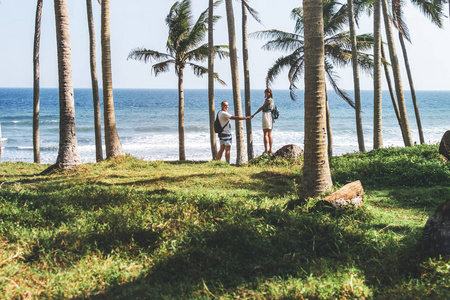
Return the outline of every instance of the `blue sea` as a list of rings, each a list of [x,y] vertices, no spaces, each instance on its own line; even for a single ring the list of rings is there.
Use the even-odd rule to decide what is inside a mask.
[[[125,152],[135,157],[147,160],[178,160],[178,98],[177,90],[137,89],[115,89],[114,96],[117,130]],[[32,114],[33,92],[31,88],[0,88],[0,118],[2,134],[2,162],[9,161],[33,162],[32,137]],[[209,133],[208,90],[185,90],[185,140],[187,160],[204,161],[211,160]],[[297,144],[303,148],[304,126],[303,91],[297,91],[298,98],[295,102],[291,100],[288,90],[274,90],[275,104],[280,108],[280,118],[276,121],[273,132],[274,151],[287,144]],[[450,130],[450,91],[417,91],[417,96],[424,135],[426,143],[438,143],[446,130]],[[55,163],[57,155],[59,142],[58,89],[41,89],[40,132],[41,163]],[[333,155],[339,155],[358,151],[354,110],[333,92],[329,91],[329,104],[331,113],[333,140]],[[91,89],[75,89],[76,128],[79,150],[84,163],[95,162],[94,129],[92,96]],[[383,92],[383,138],[385,147],[404,145],[388,92]],[[371,150],[373,146],[373,91],[361,91],[363,126],[366,150]],[[261,114],[257,114],[253,120],[253,134],[255,155],[259,155],[264,151],[261,124]],[[405,94],[409,121],[414,141],[419,143],[418,131],[410,94],[407,90]],[[215,90],[215,105],[218,110],[221,101],[226,100],[230,103],[230,112],[234,112],[232,90]],[[264,90],[251,90],[253,112],[264,103]],[[231,162],[236,161],[236,148],[233,144],[231,155]]]

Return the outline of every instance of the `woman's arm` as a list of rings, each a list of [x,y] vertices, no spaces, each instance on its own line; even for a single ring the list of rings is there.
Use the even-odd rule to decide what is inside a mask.
[[[271,98],[267,98],[269,99],[266,99],[265,103],[251,116],[252,118],[258,113],[262,110],[269,105],[270,105],[270,103],[272,99]]]

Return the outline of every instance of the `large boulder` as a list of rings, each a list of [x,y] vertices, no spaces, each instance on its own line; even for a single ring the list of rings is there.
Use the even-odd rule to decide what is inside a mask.
[[[441,204],[433,214],[428,219],[424,228],[423,235],[425,247],[430,248],[442,254],[446,255],[450,255],[450,199],[445,202],[446,203]]]
[[[444,156],[447,160],[450,160],[450,130],[449,130],[445,132],[440,143],[439,149],[439,153]]]
[[[356,207],[364,205],[364,192],[363,187],[360,181],[352,182],[342,187],[342,188],[326,197],[321,203],[322,205],[325,204],[333,207],[338,210],[350,206]]]
[[[284,146],[275,152],[275,156],[283,158],[299,158],[303,152],[302,148],[299,146],[293,144],[289,144]]]

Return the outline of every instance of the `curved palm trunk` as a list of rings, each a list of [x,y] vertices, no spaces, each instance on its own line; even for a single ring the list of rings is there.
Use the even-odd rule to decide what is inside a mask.
[[[209,117],[210,137],[211,151],[213,160],[217,158],[217,145],[215,133],[214,128],[215,114],[214,91],[214,35],[213,30],[214,24],[213,20],[214,6],[214,0],[209,0],[209,9],[208,32],[208,45],[209,49],[208,58],[208,91]]]
[[[226,8],[228,28],[229,41],[230,63],[231,67],[232,83],[234,106],[234,111],[236,116],[242,116],[242,109],[240,87],[239,80],[238,65],[237,54],[236,37],[234,21],[234,15],[233,11],[232,0],[225,0]],[[236,132],[237,157],[236,162],[237,165],[240,165],[246,162],[245,151],[245,146],[243,132],[243,120],[235,120]]]
[[[184,161],[186,160],[185,153],[185,142],[184,135],[185,131],[184,124],[184,90],[183,85],[184,75],[184,71],[181,67],[178,73],[178,89],[179,103],[178,108],[179,106],[178,115],[178,120],[179,142],[179,159],[180,161]]]
[[[355,104],[356,120],[356,125],[358,141],[359,149],[360,152],[365,152],[364,138],[363,131],[362,123],[361,106],[360,87],[358,65],[358,58],[356,38],[355,27],[354,15],[353,10],[353,0],[347,0],[347,5],[349,20],[350,33],[352,49],[352,63],[354,83]]]
[[[89,31],[90,53],[90,60],[91,80],[93,97],[94,119],[95,144],[96,152],[96,161],[98,162],[103,160],[102,140],[101,133],[101,113],[99,95],[98,79],[97,78],[95,42],[95,30],[92,9],[92,4],[91,0],[86,0],[87,11],[88,27]]]
[[[33,59],[34,72],[33,87],[33,154],[35,163],[40,163],[40,151],[39,138],[40,140],[39,131],[40,101],[40,81],[39,54],[40,44],[41,24],[42,14],[43,0],[38,0],[37,4],[35,22],[34,48]]]
[[[418,105],[416,97],[415,90],[414,86],[408,57],[406,47],[404,41],[403,35],[399,32],[399,38],[403,53],[404,60],[410,87],[411,95],[413,103],[415,113],[416,121],[418,128],[420,142],[421,144],[425,143],[420,117]]]
[[[115,117],[113,96],[112,75],[111,60],[110,37],[110,0],[101,0],[101,34],[102,56],[102,68],[103,90],[105,137],[106,154],[107,158],[115,157],[125,155],[117,132]]]
[[[305,125],[304,152],[304,161],[302,181],[299,198],[304,199],[317,196],[332,188],[332,183],[327,150],[326,123],[326,99],[324,65],[324,41],[322,0],[304,0],[304,22],[305,44]]]
[[[250,116],[251,114],[250,79],[248,44],[247,21],[247,9],[245,6],[244,1],[241,1],[242,7],[242,27],[243,49],[243,63],[244,71],[245,103],[245,110],[246,116]],[[253,140],[252,133],[252,123],[250,118],[246,122],[247,146],[247,155],[249,161],[254,158]]]
[[[373,148],[378,149],[383,147],[382,124],[382,99],[381,76],[381,27],[380,0],[375,0],[374,3],[374,74],[373,78],[374,82],[374,125]]]
[[[382,0],[382,7],[384,20],[387,39],[388,40],[389,50],[394,77],[394,81],[398,104],[401,123],[402,134],[405,146],[412,146],[413,143],[410,130],[407,114],[405,101],[401,79],[400,70],[398,60],[396,53],[390,19],[388,11],[388,7],[387,0]]]
[[[401,129],[401,121],[399,112],[396,100],[394,91],[392,85],[392,83],[388,67],[386,64],[383,64],[386,79],[388,86],[388,88],[396,117],[398,121],[398,123]],[[386,58],[383,44],[381,41],[381,53],[382,59],[386,61]]]
[[[59,150],[56,165],[61,168],[72,168],[82,163],[78,150],[76,134],[74,97],[72,77],[71,56],[70,40],[69,19],[67,4],[67,0],[55,0],[54,3],[57,42],[58,62],[59,96],[60,118],[60,133]]]

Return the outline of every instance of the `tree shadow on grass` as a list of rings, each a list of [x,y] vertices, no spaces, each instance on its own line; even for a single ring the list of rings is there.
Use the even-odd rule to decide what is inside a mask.
[[[364,275],[367,285],[374,287],[401,282],[414,275],[418,262],[411,263],[410,259],[417,250],[413,247],[417,242],[417,236],[413,237],[405,244],[394,243],[382,246],[367,238],[366,233],[368,225],[364,224],[364,214],[357,211],[353,217],[360,220],[359,228],[354,228],[347,224],[342,224],[347,218],[345,214],[329,213],[302,214],[283,211],[279,209],[259,209],[249,211],[238,220],[217,222],[214,229],[200,230],[188,232],[184,242],[165,258],[159,260],[145,275],[123,284],[119,284],[99,293],[85,296],[89,299],[121,299],[133,297],[143,299],[180,299],[202,297],[214,295],[219,297],[225,293],[244,288],[256,288],[263,282],[272,278],[296,278],[303,280],[311,276],[318,277],[329,275],[347,273],[349,268],[356,268]],[[407,228],[395,228],[398,234],[406,234]],[[318,296],[303,294],[305,298]]]

